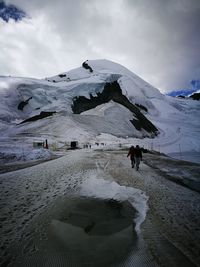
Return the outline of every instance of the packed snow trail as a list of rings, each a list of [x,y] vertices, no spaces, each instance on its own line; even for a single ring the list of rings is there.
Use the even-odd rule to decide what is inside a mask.
[[[84,160],[83,157],[79,163],[79,157],[76,161],[72,152],[70,155],[63,158],[58,159],[58,161],[52,161],[25,169],[5,174],[0,176],[1,190],[1,214],[0,212],[2,226],[0,230],[1,234],[2,252],[5,253],[4,249],[14,243],[21,240],[21,234],[23,240],[23,235],[26,234],[25,228],[31,223],[35,216],[37,216],[43,212],[55,199],[64,194],[69,190],[74,191],[85,176],[87,171],[80,167],[80,169],[76,171],[76,163],[81,165]]]
[[[149,198],[148,204],[149,206],[149,210],[145,221],[143,225],[143,229],[144,237],[151,248],[151,251],[154,257],[165,266],[192,266],[192,261],[195,266],[200,266],[200,258],[199,254],[200,246],[200,223],[199,219],[200,213],[200,194],[183,186],[169,180],[169,176],[158,169],[157,165],[154,170],[143,163],[139,172],[133,171],[129,168],[130,163],[123,161],[123,154],[119,153],[119,155],[116,155],[111,162],[112,167],[111,174],[119,184],[136,187],[144,191]],[[183,162],[180,161],[180,167],[177,163],[175,175],[183,173]],[[194,166],[192,175],[198,177],[200,165],[196,164],[196,174]],[[152,162],[153,155],[144,154],[144,159],[148,162]],[[170,165],[172,160],[166,158],[166,167],[170,174]],[[153,156],[155,157],[154,161],[159,161],[161,156]],[[185,172],[189,171],[189,161],[185,168]],[[188,184],[193,177],[189,177]],[[172,253],[177,256],[173,257],[170,256]],[[121,161],[120,167],[116,164]],[[192,162],[191,167],[195,165]],[[174,170],[174,165],[172,169],[172,173]]]
[[[200,194],[171,181],[142,162],[138,173],[130,167],[130,161],[126,156],[127,151],[105,151],[79,150],[68,152],[66,156],[58,159],[25,169],[0,175],[1,192],[0,207],[1,211],[0,216],[1,254],[2,263],[12,266],[27,266],[27,259],[29,266],[42,265],[42,254],[46,251],[45,258],[51,260],[53,266],[68,266],[63,260],[62,253],[56,250],[56,257],[61,257],[60,265],[56,265],[51,257],[52,247],[45,246],[48,241],[48,229],[59,210],[66,205],[65,200],[70,196],[80,196],[80,195],[112,198],[118,196],[128,199],[132,193],[133,201],[141,214],[140,220],[146,219],[141,226],[136,246],[132,246],[132,251],[127,257],[123,257],[117,266],[176,266],[200,266],[199,251],[199,241]],[[145,202],[148,197],[148,206],[149,208],[145,219]],[[144,159],[148,162],[149,155],[145,154]],[[76,232],[78,228],[72,228]]]

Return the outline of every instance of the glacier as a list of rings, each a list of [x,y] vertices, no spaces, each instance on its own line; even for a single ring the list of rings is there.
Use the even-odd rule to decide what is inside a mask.
[[[1,132],[0,143],[0,148],[1,156],[5,156],[9,162],[9,151],[12,150],[14,154],[22,150],[24,154],[31,153],[33,140],[43,140],[47,139],[50,145],[60,148],[66,144],[73,140],[77,140],[81,148],[85,144],[90,143],[92,147],[97,143],[105,143],[109,146],[113,146],[117,147],[120,145],[127,147],[131,145],[139,144],[147,149],[152,149],[184,159],[185,156],[191,155],[190,159],[199,161],[198,156],[200,149],[199,127],[200,127],[199,119],[200,107],[199,102],[189,99],[179,99],[164,95],[158,90],[124,67],[119,64],[106,60],[90,60],[86,62],[91,67],[93,71],[80,67],[49,78],[42,79],[38,79],[18,77],[10,77],[0,76],[0,128]],[[112,99],[108,102],[100,104],[91,109],[85,110],[79,114],[74,114],[72,107],[74,99],[82,97],[87,100],[96,97],[103,92],[105,84],[117,82],[121,88],[123,96],[132,105],[138,109],[140,113],[158,129],[158,134],[151,133],[142,128],[138,129],[131,121],[139,122],[138,118],[130,109],[118,102]],[[57,112],[52,116],[35,121],[20,124],[26,120],[40,114],[42,112]],[[21,157],[16,157],[17,161]],[[21,103],[21,110],[19,107]]]

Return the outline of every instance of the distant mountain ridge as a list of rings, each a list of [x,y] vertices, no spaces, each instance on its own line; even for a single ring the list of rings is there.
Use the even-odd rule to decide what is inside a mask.
[[[190,89],[174,90],[167,93],[166,94],[166,95],[175,97],[178,96],[190,97],[191,95],[195,93],[199,93],[200,89],[200,80],[193,80],[189,83],[191,83],[192,88]]]

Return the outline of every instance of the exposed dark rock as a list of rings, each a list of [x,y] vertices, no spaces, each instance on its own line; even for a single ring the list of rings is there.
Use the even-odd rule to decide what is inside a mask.
[[[145,111],[148,112],[148,109],[144,106],[140,104],[135,103],[136,106]]]
[[[55,112],[47,112],[43,111],[38,115],[36,115],[25,120],[20,123],[21,124],[28,122],[36,121],[40,119],[41,119],[51,116],[57,112],[53,111]]]
[[[18,110],[22,110],[23,112],[23,109],[28,103],[31,98],[32,100],[32,97],[29,98],[25,101],[20,102],[18,106]]]
[[[150,133],[154,133],[156,136],[158,132],[158,129],[142,114],[138,108],[127,99],[127,97],[122,94],[122,91],[117,81],[112,82],[114,83],[106,83],[102,92],[102,93],[98,92],[96,96],[92,96],[90,93],[90,99],[87,98],[83,96],[75,97],[73,100],[73,105],[71,106],[72,110],[75,114],[79,114],[87,110],[92,109],[99,105],[106,103],[112,100],[124,106],[130,110],[134,115],[137,119],[135,119],[131,120],[132,123],[137,130],[139,130],[143,129]]]
[[[82,67],[86,69],[89,69],[91,73],[92,71],[93,73],[93,69],[88,65],[87,61],[86,61],[82,63]]]
[[[61,79],[62,78],[66,77],[66,74],[60,74],[58,75]]]
[[[191,95],[190,98],[194,99],[195,100],[200,100],[200,93],[195,93]]]

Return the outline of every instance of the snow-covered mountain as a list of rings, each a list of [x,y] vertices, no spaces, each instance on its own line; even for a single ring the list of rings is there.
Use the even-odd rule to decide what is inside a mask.
[[[11,77],[0,77],[0,127],[1,131],[0,144],[0,151],[2,156],[9,155],[14,157],[18,151],[23,151],[23,155],[31,155],[33,141],[39,139],[43,140],[47,139],[50,145],[60,147],[73,140],[78,140],[80,147],[87,143],[94,145],[98,143],[115,146],[137,144],[166,153],[179,153],[180,155],[200,152],[200,125],[199,121],[200,105],[198,101],[187,99],[178,99],[163,95],[161,92],[122,66],[107,60],[90,60],[83,63],[82,67],[45,79],[38,79]]]

